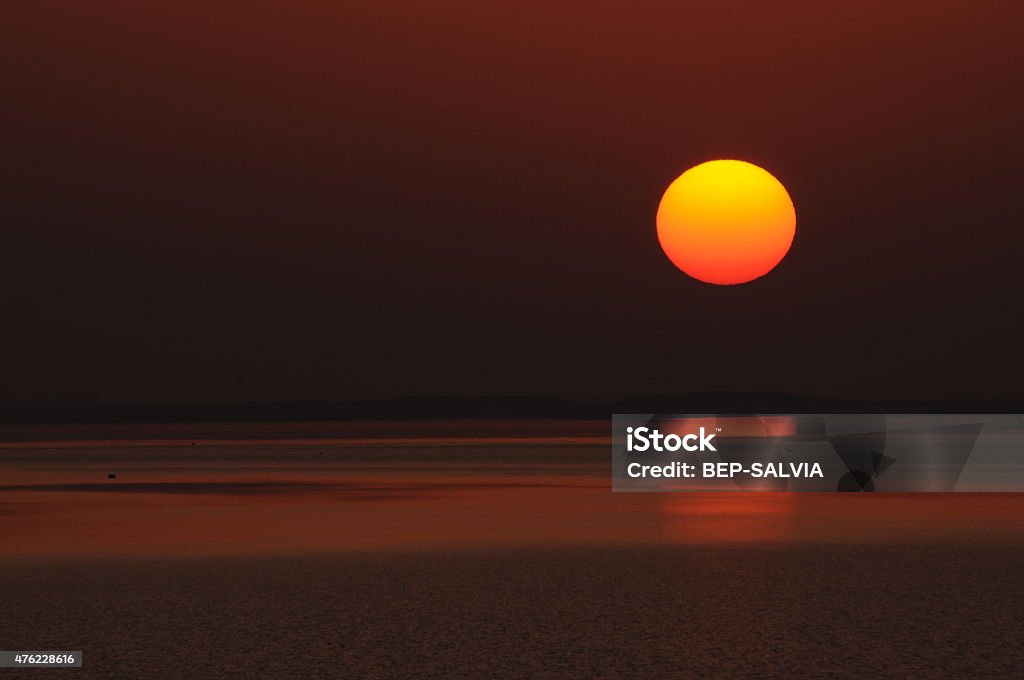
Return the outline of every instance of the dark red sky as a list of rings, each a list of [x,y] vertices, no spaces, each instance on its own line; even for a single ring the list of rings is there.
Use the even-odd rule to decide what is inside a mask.
[[[1024,396],[1021,325],[1024,122],[1024,5],[1018,2],[676,2],[284,1],[42,3],[6,2],[0,36],[2,95],[0,278],[4,292],[0,402],[84,399],[129,401],[368,398],[412,393],[621,395],[715,389],[770,389],[854,397]],[[657,248],[653,218],[662,191],[678,173],[697,162],[720,157],[743,158],[768,168],[788,186],[799,214],[795,247],[776,271],[752,285],[718,289],[684,278]]]

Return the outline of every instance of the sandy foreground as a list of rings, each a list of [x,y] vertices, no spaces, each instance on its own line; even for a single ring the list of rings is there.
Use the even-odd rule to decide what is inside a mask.
[[[1007,677],[1024,668],[1024,548],[1017,546],[742,545],[738,546],[651,546],[454,551],[266,559],[75,561],[0,566],[0,590],[5,594],[0,636],[6,646],[80,649],[86,653],[84,670],[4,670],[4,677],[187,678],[258,677],[488,677],[689,677],[713,673],[753,677],[811,677],[825,673],[846,677]]]

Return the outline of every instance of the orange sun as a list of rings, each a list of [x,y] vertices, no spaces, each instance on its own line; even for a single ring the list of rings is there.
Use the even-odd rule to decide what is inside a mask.
[[[767,274],[785,257],[794,239],[796,219],[794,206],[784,186],[771,174],[758,166],[738,160],[715,160],[700,164],[686,171],[669,186],[661,200],[656,217],[658,238],[662,248],[671,261],[686,274],[706,283],[725,285],[746,283]]]

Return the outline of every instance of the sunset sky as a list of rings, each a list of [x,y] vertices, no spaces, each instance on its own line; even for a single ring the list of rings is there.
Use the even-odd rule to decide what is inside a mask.
[[[1024,286],[1024,174],[1023,5],[1019,2],[669,2],[520,2],[355,0],[61,3],[6,2],[0,33],[2,101],[0,283],[4,292],[0,402],[362,399],[412,394],[623,395],[710,390],[780,390],[826,396],[916,398],[979,396],[1023,398],[1019,294]],[[797,209],[797,233],[791,251],[775,270],[751,284],[720,289],[685,277],[659,249],[654,218],[663,191],[686,168],[714,158],[740,158],[766,168],[786,186]]]

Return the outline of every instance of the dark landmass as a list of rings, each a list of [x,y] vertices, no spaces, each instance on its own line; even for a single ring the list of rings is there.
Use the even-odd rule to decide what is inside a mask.
[[[1019,413],[1024,411],[1024,398],[965,398],[930,400],[887,399],[863,400],[810,396],[777,392],[730,392],[720,391],[603,399],[580,399],[538,396],[414,396],[372,401],[306,402],[131,404],[106,403],[0,406],[0,424],[186,423],[195,422],[294,422],[372,420],[504,419],[605,419],[614,413],[761,414],[810,413]]]

